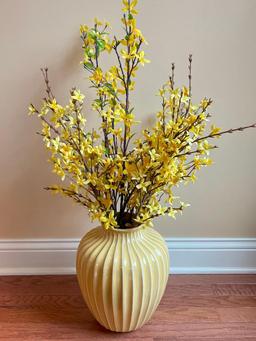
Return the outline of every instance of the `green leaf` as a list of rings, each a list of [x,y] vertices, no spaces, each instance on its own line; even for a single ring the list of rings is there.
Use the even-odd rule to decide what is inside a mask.
[[[84,64],[84,68],[88,70],[94,70],[94,68],[93,64],[92,64],[88,62],[87,62],[85,63]]]
[[[96,42],[97,48],[100,50],[98,51],[103,51],[105,48],[105,41],[101,39],[97,39]]]
[[[95,30],[94,29],[90,29],[92,30],[88,31],[88,36],[93,39],[96,39],[97,38],[97,34]]]
[[[105,88],[107,88],[111,94],[115,96],[115,92],[112,85],[110,83],[106,83],[104,84]]]
[[[89,47],[85,49],[85,54],[89,57],[94,57],[95,56],[95,52],[93,48]]]
[[[101,105],[102,103],[103,102],[99,99],[95,99],[94,101],[96,104]]]

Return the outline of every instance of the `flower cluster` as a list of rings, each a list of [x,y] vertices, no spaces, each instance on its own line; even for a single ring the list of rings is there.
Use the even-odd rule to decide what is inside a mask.
[[[30,114],[37,114],[42,122],[41,134],[44,142],[51,155],[53,171],[68,185],[47,187],[51,191],[70,197],[80,204],[88,208],[91,217],[100,221],[105,228],[129,228],[141,225],[150,225],[154,217],[167,214],[174,218],[177,212],[181,212],[186,205],[174,196],[173,190],[178,184],[196,181],[196,172],[203,167],[211,165],[212,161],[209,157],[209,152],[217,147],[208,141],[234,131],[246,129],[247,127],[222,131],[214,125],[209,126],[208,121],[210,117],[208,109],[212,102],[211,99],[203,98],[199,104],[192,103],[191,93],[191,73],[192,57],[189,55],[189,85],[176,89],[174,82],[174,64],[169,79],[158,92],[161,104],[154,126],[144,130],[137,139],[132,132],[132,127],[136,122],[133,108],[130,103],[130,92],[134,90],[136,73],[139,67],[148,62],[142,49],[145,39],[137,27],[136,18],[137,12],[136,8],[137,0],[123,0],[123,13],[122,22],[125,32],[124,37],[109,39],[109,23],[103,23],[96,19],[92,28],[82,25],[80,29],[84,54],[82,63],[89,74],[89,79],[97,95],[91,107],[100,115],[102,123],[98,130],[87,131],[83,109],[84,96],[77,88],[71,89],[69,103],[65,107],[58,103],[49,86],[47,69],[42,70],[46,85],[47,96],[39,110],[31,104],[29,108]],[[104,71],[100,66],[100,60],[104,52],[112,53],[116,56],[117,64]]]

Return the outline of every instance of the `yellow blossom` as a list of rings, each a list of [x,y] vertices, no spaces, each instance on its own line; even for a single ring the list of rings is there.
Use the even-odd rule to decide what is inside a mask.
[[[71,98],[77,100],[79,102],[83,102],[83,100],[85,96],[82,94],[81,94],[80,90],[74,90],[73,95],[72,93]]]
[[[142,66],[143,65],[144,67],[145,63],[150,63],[150,62],[149,60],[145,58],[145,53],[146,52],[142,51],[138,54],[138,58]]]
[[[95,82],[98,85],[103,79],[103,73],[101,69],[100,68],[96,68],[96,69],[93,74],[93,75],[89,77],[91,81]]]
[[[211,131],[210,135],[216,135],[222,130],[220,128],[215,126],[216,125],[212,125],[211,127]]]

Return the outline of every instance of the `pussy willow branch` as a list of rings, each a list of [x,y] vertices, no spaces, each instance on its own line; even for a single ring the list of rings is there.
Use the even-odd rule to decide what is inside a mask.
[[[189,67],[188,65],[189,73],[188,77],[189,81],[189,94],[190,98],[192,95],[192,91],[191,93],[192,87],[192,54],[190,54],[189,57]]]
[[[256,128],[256,123],[249,125],[240,127],[238,128],[234,128],[230,129],[214,134],[210,134],[206,136],[199,138],[198,138],[191,143],[195,143],[200,141],[208,138],[212,138],[223,135],[229,133],[229,134],[232,133],[239,131],[243,131],[250,128]]]
[[[197,150],[191,151],[188,152],[175,155],[174,158],[179,158],[184,156],[194,154],[198,154],[196,153],[200,154],[200,150],[198,148]],[[210,148],[212,151],[212,149],[216,149],[219,147],[215,145]]]
[[[174,88],[174,77],[175,69],[175,65],[176,64],[172,63],[171,68],[171,76],[169,78],[172,91]]]
[[[61,192],[62,190],[64,194],[65,192],[66,194],[77,202],[81,204],[86,207],[87,207],[91,204],[89,203],[93,203],[90,199],[86,198],[81,194],[74,191],[69,190],[67,189],[61,188]],[[53,187],[44,187],[45,190],[53,191],[56,189]]]
[[[42,73],[46,87],[46,92],[48,96],[49,99],[52,100],[54,99],[54,95],[53,94],[49,83],[48,74],[48,67],[45,67],[40,69]]]
[[[189,57],[189,67],[188,65],[189,72],[188,76],[189,82],[189,101],[185,115],[186,117],[189,113],[189,112],[191,104],[191,100],[192,92],[191,93],[192,87],[192,54],[190,54]]]
[[[166,108],[166,104],[167,106],[166,100],[164,94],[162,97],[162,115],[163,113],[162,124],[163,133],[165,136],[166,117],[166,112],[165,114]]]

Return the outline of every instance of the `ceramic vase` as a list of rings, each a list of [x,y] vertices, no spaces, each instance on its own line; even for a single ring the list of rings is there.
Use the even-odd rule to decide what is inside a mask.
[[[78,280],[83,297],[91,312],[99,323],[108,329],[117,332],[126,332],[138,329],[149,320],[157,308],[165,290],[168,278],[169,270],[169,254],[164,240],[158,232],[151,228],[141,226],[136,228],[123,230],[119,229],[111,229],[107,230],[102,227],[94,228],[85,235],[80,242],[77,254],[77,274]]]

